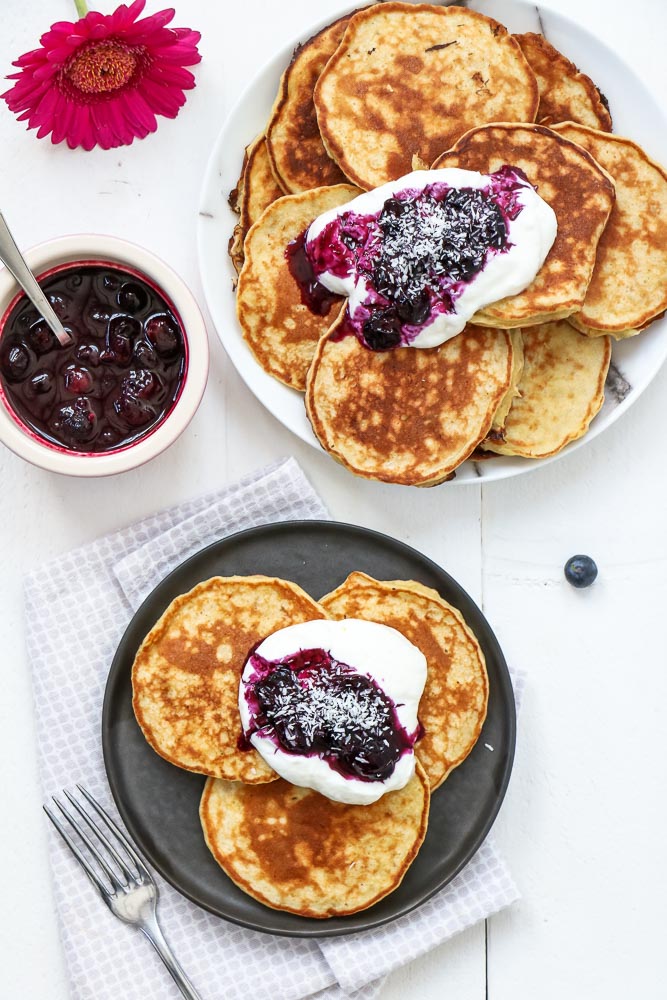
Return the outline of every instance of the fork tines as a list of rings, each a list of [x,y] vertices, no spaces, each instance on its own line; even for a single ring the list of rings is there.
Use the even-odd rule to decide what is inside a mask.
[[[102,894],[108,895],[152,880],[146,866],[113,819],[82,785],[77,784],[79,799],[65,788],[63,794],[72,806],[73,811],[53,795],[53,802],[68,825],[76,834],[81,843],[76,841],[56,813],[48,805],[43,806],[45,812],[83,868],[88,876]],[[109,882],[104,881],[100,873],[93,865],[82,849],[83,844]],[[106,830],[91,816],[91,809],[102,822]]]

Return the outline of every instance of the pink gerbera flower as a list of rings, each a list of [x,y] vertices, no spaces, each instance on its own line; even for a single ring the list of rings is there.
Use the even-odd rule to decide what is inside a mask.
[[[167,28],[175,13],[171,8],[138,20],[146,0],[135,0],[129,6],[122,4],[110,16],[91,11],[75,23],[64,21],[55,23],[40,39],[41,47],[27,53],[13,63],[20,70],[7,78],[16,80],[12,88],[2,95],[11,111],[18,114],[18,121],[28,120],[28,128],[37,128],[38,139],[50,134],[53,144],[66,140],[70,148],[81,146],[88,151],[98,144],[106,149],[132,143],[134,137],[143,138],[157,129],[156,114],[174,119],[185,102],[184,91],[195,87],[194,75],[184,67],[200,62],[197,44],[202,36],[189,28]]]

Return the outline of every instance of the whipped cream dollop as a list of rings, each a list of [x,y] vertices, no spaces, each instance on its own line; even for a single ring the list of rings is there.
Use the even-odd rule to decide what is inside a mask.
[[[399,346],[432,348],[459,334],[478,309],[524,290],[536,277],[557,235],[556,215],[519,168],[504,166],[492,175],[456,168],[413,172],[361,195],[320,215],[305,232],[305,251],[316,279],[330,291],[349,297],[342,333],[353,333],[368,347],[377,351]]]
[[[239,709],[244,735],[279,776],[296,785],[312,788],[333,800],[353,804],[368,804],[376,801],[385,793],[405,786],[415,771],[414,745],[420,733],[417,710],[426,679],[426,657],[403,634],[388,626],[356,618],[337,621],[317,620],[286,627],[270,635],[249,655],[240,680]]]

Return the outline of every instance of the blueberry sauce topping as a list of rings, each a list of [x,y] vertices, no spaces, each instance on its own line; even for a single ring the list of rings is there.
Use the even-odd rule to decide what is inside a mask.
[[[400,757],[414,745],[415,735],[410,736],[400,724],[394,703],[370,677],[357,673],[352,667],[340,662],[324,649],[307,649],[271,662],[255,652],[251,654],[250,661],[254,674],[246,689],[246,698],[252,713],[252,728],[245,736],[258,732],[270,738],[284,751],[298,755],[319,756],[344,777],[372,781],[383,781],[390,777]]]
[[[367,287],[363,303],[343,325],[341,336],[353,332],[370,350],[384,350],[411,343],[423,328],[429,325],[438,314],[456,312],[456,301],[493,255],[506,252],[512,246],[509,236],[510,224],[523,209],[518,193],[529,183],[520,169],[504,166],[491,176],[485,188],[453,187],[441,180],[421,188],[405,188],[394,193],[376,214],[363,215],[348,210],[335,217],[304,247],[315,279],[326,273],[342,278],[352,274]],[[310,273],[308,288],[313,287]]]
[[[319,282],[305,248],[306,230],[288,244],[285,253],[289,271],[300,289],[301,300],[315,315],[324,316],[328,314],[333,303],[341,297],[331,292]]]
[[[47,441],[73,451],[104,452],[127,446],[151,431],[167,414],[180,392],[185,364],[185,347],[181,327],[165,299],[154,288],[135,275],[114,266],[74,265],[60,270],[40,284],[72,340],[63,348],[24,295],[20,297],[6,321],[0,342],[0,379],[8,402],[22,422]]]

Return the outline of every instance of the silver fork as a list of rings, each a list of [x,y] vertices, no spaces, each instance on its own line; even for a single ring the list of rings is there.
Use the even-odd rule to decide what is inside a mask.
[[[83,786],[77,785],[79,792],[106,827],[111,837],[94,821],[89,812],[66,788],[63,793],[79,816],[79,821],[54,795],[53,802],[69,825],[76,833],[99,869],[95,867],[48,805],[42,807],[78,861],[112,913],[122,921],[138,928],[148,939],[162,960],[186,1000],[202,1000],[177,961],[163,935],[157,920],[158,889],[151,874],[141,858],[114,821]]]

